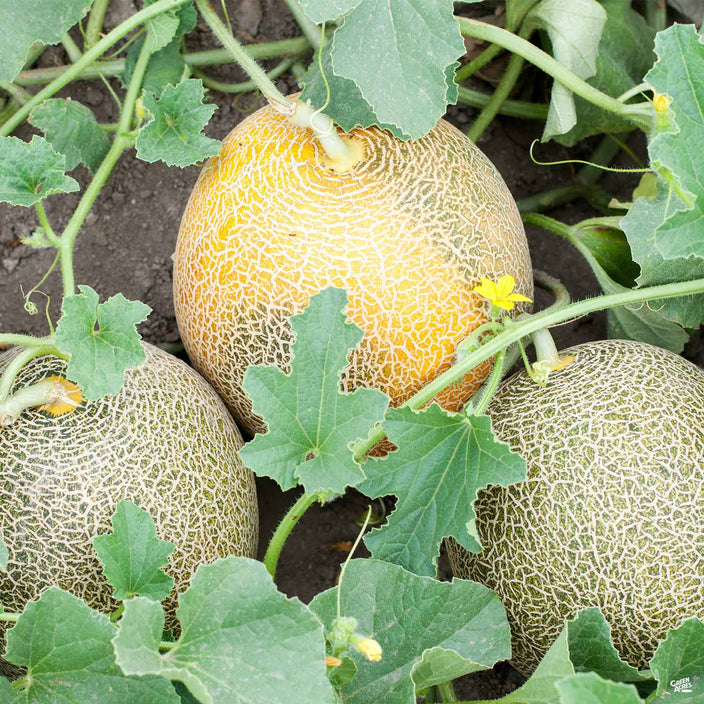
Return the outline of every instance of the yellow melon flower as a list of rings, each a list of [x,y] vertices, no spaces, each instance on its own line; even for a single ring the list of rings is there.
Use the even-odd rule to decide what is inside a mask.
[[[512,310],[517,302],[533,302],[529,298],[519,293],[514,293],[515,281],[513,277],[509,275],[504,275],[499,278],[496,283],[487,278],[483,277],[480,285],[476,286],[473,291],[490,301],[493,307],[499,308],[508,311]]]
[[[363,637],[356,644],[357,650],[366,657],[368,661],[376,662],[380,661],[382,656],[382,649],[379,643],[375,640],[368,637]]]
[[[668,109],[671,103],[671,99],[665,95],[655,92],[653,96],[653,104],[657,113],[660,114],[665,113]]]

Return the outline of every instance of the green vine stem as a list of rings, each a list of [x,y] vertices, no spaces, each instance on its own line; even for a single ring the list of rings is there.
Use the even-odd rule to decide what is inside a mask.
[[[543,120],[547,119],[548,107],[546,104],[521,101],[505,100],[499,108],[498,112],[507,116],[528,119]],[[458,86],[458,102],[477,108],[484,108],[490,101],[492,96],[484,93],[461,86]]]
[[[491,44],[473,59],[469,62],[457,70],[454,80],[458,83],[465,81],[492,61],[505,50],[497,44]]]
[[[0,333],[0,345],[5,346],[40,347],[55,343],[53,337],[48,337],[38,338],[33,336],[13,333]]]
[[[696,279],[690,281],[646,287],[614,294],[603,295],[573,303],[557,310],[547,309],[516,322],[474,351],[469,353],[448,370],[437,377],[409,399],[401,406],[416,410],[420,409],[434,398],[443,389],[460,381],[467,373],[486,360],[493,357],[500,351],[539,330],[594,312],[610,308],[641,303],[651,300],[685,296],[704,293],[704,279]],[[354,457],[363,457],[379,442],[386,436],[382,425],[373,429],[368,438],[358,439],[351,448]]]
[[[298,55],[306,51],[309,47],[308,40],[304,37],[295,38],[242,46],[251,58],[261,60],[290,55]],[[182,54],[182,57],[187,65],[193,68],[221,65],[231,63],[233,56],[225,49],[214,49]],[[34,69],[21,72],[16,78],[14,83],[19,86],[42,85],[53,81],[61,76],[72,67],[67,65],[58,67]],[[77,77],[81,80],[91,80],[118,76],[124,72],[125,64],[125,59],[116,59],[100,61],[83,69]]]
[[[595,105],[632,122],[646,132],[651,128],[653,110],[649,102],[632,105],[624,104],[593,87],[563,66],[551,56],[526,40],[499,27],[468,18],[458,17],[462,34],[490,41],[529,61],[559,82],[569,90]]]
[[[21,396],[25,388],[10,396],[12,385],[22,368],[34,358],[45,355],[53,355],[66,359],[66,355],[62,354],[52,343],[44,346],[31,347],[24,349],[15,356],[6,367],[0,379],[0,424],[3,416],[14,414],[17,409],[22,410],[33,405],[40,405],[45,402],[40,399],[38,403],[27,405],[27,397]]]
[[[62,40],[62,44],[71,62],[74,63],[82,58],[82,53],[80,49],[76,43],[69,34],[65,34]]]
[[[331,166],[338,171],[349,171],[363,156],[360,145],[355,142],[341,138],[334,124],[325,114],[300,101],[295,101],[283,96],[260,66],[243,49],[210,5],[208,0],[194,0],[202,16],[215,35],[240,66],[249,76],[274,108],[298,125],[312,130],[329,158]]]
[[[83,54],[81,58],[69,67],[43,89],[36,94],[26,103],[8,120],[0,128],[0,136],[9,135],[30,114],[31,110],[46,99],[52,96],[75,79],[111,47],[121,39],[143,23],[167,10],[179,7],[190,0],[158,0],[153,4],[149,5],[130,17],[104,37],[92,48]]]
[[[448,681],[437,685],[438,692],[440,696],[441,701],[446,703],[449,702],[458,702],[458,700],[451,681]]]
[[[18,621],[21,614],[14,613],[8,612],[0,612],[0,622],[16,623]]]
[[[73,250],[76,237],[95,200],[99,194],[117,162],[126,149],[133,145],[133,138],[129,134],[136,103],[151,54],[146,41],[142,47],[131,78],[124,101],[115,139],[72,215],[59,241],[59,248],[64,296],[72,295],[75,291],[73,263]]]
[[[645,15],[647,23],[657,32],[664,30],[667,26],[666,5],[665,0],[645,0]]]
[[[307,495],[304,492],[288,511],[276,529],[271,538],[264,557],[263,562],[271,576],[274,578],[282,549],[288,537],[298,522],[312,504],[319,500],[318,494]]]
[[[476,143],[487,129],[498,113],[501,106],[508,97],[513,89],[519,77],[525,62],[523,58],[519,55],[514,53],[511,57],[499,84],[488,103],[482,110],[467,133],[468,138]]]
[[[478,415],[484,413],[495,393],[502,379],[506,354],[506,350],[501,350],[495,357],[492,371],[487,382],[483,387],[482,395],[478,402],[472,407],[471,413]]]
[[[99,40],[109,2],[109,0],[94,0],[87,23],[85,35],[84,50],[88,50],[94,46]]]
[[[195,0],[201,15],[221,44],[227,49],[231,56],[252,80],[257,86],[261,92],[269,101],[285,107],[291,106],[292,102],[282,94],[268,77],[265,72],[234,37],[207,0]]]
[[[227,83],[215,80],[209,77],[200,71],[196,71],[195,75],[202,80],[206,87],[223,93],[232,94],[238,94],[256,90],[259,88],[254,81],[247,81],[236,83]],[[297,57],[289,57],[279,62],[279,64],[267,73],[268,78],[272,80],[284,74],[293,64],[297,59]]]
[[[285,0],[285,2],[304,35],[314,50],[318,50],[321,43],[321,32],[319,27],[309,19],[303,10],[298,0]]]

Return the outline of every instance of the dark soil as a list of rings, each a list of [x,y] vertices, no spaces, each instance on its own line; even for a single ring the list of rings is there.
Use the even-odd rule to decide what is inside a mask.
[[[181,214],[198,173],[197,166],[181,169],[138,161],[131,154],[122,160],[86,221],[76,249],[76,282],[94,287],[103,299],[119,292],[148,304],[154,311],[140,330],[146,340],[156,344],[175,343],[179,340],[172,304],[171,255],[174,249]],[[283,591],[307,602],[317,593],[334,585],[340,564],[360,529],[357,521],[368,505],[365,497],[352,493],[328,505],[311,509],[294,532],[281,559],[276,582]],[[58,275],[51,277],[34,297],[41,313],[31,317],[23,311],[23,294],[37,284],[51,263],[53,251],[30,249],[19,242],[37,227],[34,211],[0,204],[0,329],[8,332],[46,334],[48,325],[42,311],[47,300],[53,321],[59,318],[60,283]],[[541,136],[541,123],[499,118],[479,144],[500,171],[516,199],[571,183],[577,171],[572,166],[542,167],[532,163],[528,154],[531,142]],[[551,234],[529,228],[528,235],[534,266],[562,279],[575,300],[599,293],[598,285],[585,262],[577,252]],[[228,0],[228,8],[233,27],[245,41],[264,41],[296,36],[301,33],[282,0]],[[520,685],[524,678],[504,662],[489,672],[465,677],[456,688],[462,699],[496,698]],[[231,96],[213,93],[208,98],[219,107],[205,132],[220,140],[247,114],[242,107],[254,109],[264,101],[251,93],[235,101]],[[295,498],[295,492],[282,493],[272,481],[258,480],[262,552],[275,526]],[[116,106],[101,81],[75,83],[61,97],[71,96],[90,106],[102,122],[116,121]],[[559,348],[605,337],[605,315],[589,315],[553,331]],[[45,203],[50,219],[57,230],[66,224],[78,199],[76,195],[49,198]],[[578,201],[550,213],[568,223],[597,214],[586,202]],[[608,176],[601,182],[607,190],[628,201],[634,179]],[[136,1],[113,0],[106,27],[111,28],[135,10]],[[544,86],[535,84],[535,74],[527,72],[520,87],[520,98],[538,100],[546,98]],[[570,152],[552,144],[539,147],[541,160],[563,159],[590,153],[587,148]],[[447,118],[461,129],[468,127],[477,112],[469,108],[452,107]],[[234,66],[208,70],[213,77],[229,81],[244,80],[240,71]],[[61,47],[48,50],[39,62],[44,67],[68,62]],[[203,27],[188,39],[191,50],[215,46]],[[694,340],[686,355],[701,364],[704,360],[701,338]],[[292,77],[277,82],[284,94],[298,89]],[[28,140],[32,130],[24,125],[15,134]],[[84,186],[89,174],[79,168],[76,176]],[[538,295],[538,307],[549,303],[548,296]],[[633,139],[631,145],[642,152],[643,144]],[[449,578],[448,566],[441,560],[444,576]],[[478,81],[477,88],[488,91],[491,87]],[[119,80],[113,79],[113,86],[120,91]],[[357,555],[366,555],[363,545]]]

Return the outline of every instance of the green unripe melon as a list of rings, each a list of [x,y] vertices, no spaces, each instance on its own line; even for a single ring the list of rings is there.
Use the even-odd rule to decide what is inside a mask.
[[[0,574],[0,601],[7,611],[17,611],[51,585],[60,587],[86,600],[91,607],[107,611],[116,607],[91,542],[97,534],[112,532],[111,517],[119,500],[129,499],[153,515],[159,537],[176,544],[167,570],[175,579],[174,593],[184,590],[197,566],[229,555],[254,556],[257,544],[258,520],[254,480],[237,455],[243,438],[215,391],[188,365],[154,347],[145,344],[147,359],[141,366],[127,372],[125,384],[116,396],[85,402],[73,412],[55,417],[39,410],[26,411],[12,426],[0,427],[0,532],[10,551],[8,574]],[[25,367],[15,383],[15,389],[64,372],[64,361],[42,356]],[[15,353],[11,351],[0,356],[0,374]]]
[[[454,543],[448,544],[451,563],[456,576],[479,581],[497,592],[505,606],[512,629],[512,662],[525,673],[531,672],[562,629],[564,622],[584,607],[599,606],[611,626],[614,643],[624,659],[635,667],[645,668],[660,639],[689,616],[704,616],[704,371],[666,350],[638,342],[614,340],[580,345],[564,352],[575,355],[575,363],[551,375],[546,386],[539,387],[522,371],[503,383],[488,408],[497,435],[528,461],[527,481],[507,487],[493,487],[481,492],[475,505],[478,531],[484,551],[475,556]]]

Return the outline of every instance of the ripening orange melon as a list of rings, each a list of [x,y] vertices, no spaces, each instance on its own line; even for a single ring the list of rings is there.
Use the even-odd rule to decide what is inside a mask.
[[[419,141],[403,142],[377,128],[353,130],[350,138],[363,148],[364,158],[351,170],[341,174],[331,169],[313,134],[266,106],[239,124],[224,141],[221,151],[203,168],[183,216],[174,261],[174,293],[176,314],[182,338],[191,359],[221,394],[242,427],[250,431],[264,429],[240,385],[247,365],[266,363],[288,368],[292,334],[286,318],[306,307],[310,296],[329,286],[344,287],[349,295],[348,316],[366,335],[352,355],[343,379],[347,390],[362,385],[382,389],[397,406],[451,365],[456,345],[486,319],[486,301],[472,291],[483,275],[493,279],[508,273],[515,278],[517,292],[532,296],[531,266],[525,235],[516,205],[495,167],[470,140],[444,120]],[[486,377],[491,363],[486,363],[438,398],[445,408],[457,410]]]

